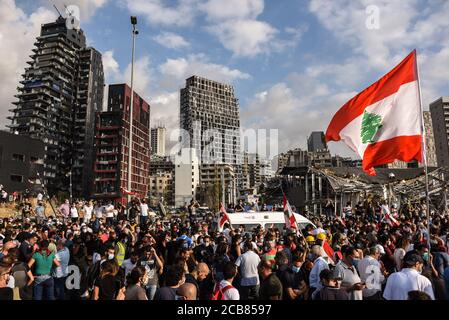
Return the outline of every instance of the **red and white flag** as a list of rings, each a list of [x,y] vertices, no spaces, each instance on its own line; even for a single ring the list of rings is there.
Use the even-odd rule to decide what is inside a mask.
[[[388,213],[387,213],[384,218],[385,218],[385,219],[390,225],[398,227],[399,225],[400,227],[400,222],[394,218],[392,214]]]
[[[283,196],[283,204],[284,216],[287,229],[293,229],[297,231],[298,231],[298,227],[295,216],[294,215],[290,205],[287,199],[285,193]]]
[[[407,162],[414,160],[422,161],[422,139],[420,97],[417,70],[416,49],[398,65],[379,80],[355,96],[339,109],[331,121],[326,132],[326,141],[343,141],[362,158],[362,166],[364,171],[371,175],[376,175],[374,167],[400,160]]]
[[[128,190],[124,188],[121,188],[123,193],[123,194],[128,195],[136,195],[136,193]]]
[[[228,215],[223,204],[224,203],[221,203],[220,210],[221,215],[220,216],[218,223],[218,228],[220,233],[222,231],[225,223],[228,222],[230,223],[230,220]]]
[[[324,251],[328,259],[328,262],[332,264],[335,264],[334,259],[334,255],[335,253],[331,246],[329,244],[327,240],[325,240],[322,245]]]

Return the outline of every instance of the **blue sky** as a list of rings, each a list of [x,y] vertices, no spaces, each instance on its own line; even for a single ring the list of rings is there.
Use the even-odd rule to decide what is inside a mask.
[[[80,9],[80,22],[90,44],[102,52],[108,83],[128,81],[131,39],[130,14],[139,18],[139,34],[137,42],[136,86],[138,92],[151,102],[153,123],[163,121],[170,130],[178,126],[179,92],[186,77],[196,74],[233,84],[240,102],[242,125],[246,128],[279,129],[279,152],[294,147],[305,147],[306,136],[313,130],[325,130],[334,112],[347,100],[381,76],[414,49],[418,48],[425,107],[440,96],[449,94],[449,1],[439,0],[334,0],[116,0],[37,0],[0,0],[0,42],[1,53],[5,59],[0,59],[0,77],[8,80],[0,90],[2,125],[19,78],[41,24],[56,17],[53,2],[63,11],[63,3],[77,5]],[[366,10],[372,4],[379,13],[378,28],[367,29],[366,22],[370,15]],[[345,155],[353,155],[340,143],[331,145],[331,151]]]

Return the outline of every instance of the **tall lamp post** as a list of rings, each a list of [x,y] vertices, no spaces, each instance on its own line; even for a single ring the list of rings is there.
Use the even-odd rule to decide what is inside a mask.
[[[132,154],[133,146],[132,142],[133,138],[132,134],[133,134],[132,130],[133,126],[133,105],[134,89],[133,91],[134,85],[133,81],[134,73],[134,67],[135,45],[135,40],[138,33],[136,29],[137,21],[137,17],[131,15],[131,23],[133,28],[132,33],[132,51],[131,74],[131,93],[129,113],[129,135],[128,140],[129,144],[128,151],[128,182],[127,186],[128,192],[128,204],[130,204],[132,187],[131,181],[132,177]]]

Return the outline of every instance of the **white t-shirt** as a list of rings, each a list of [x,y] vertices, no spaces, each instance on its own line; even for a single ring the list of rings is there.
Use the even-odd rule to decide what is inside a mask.
[[[84,213],[84,217],[90,219],[92,217],[93,207],[94,206],[90,206],[84,205],[84,209],[83,207]]]
[[[70,210],[70,214],[71,218],[76,218],[80,217],[78,215],[78,211],[76,207],[74,208],[75,207],[71,207]]]
[[[357,266],[360,276],[361,280],[366,283],[366,288],[363,289],[363,297],[370,297],[377,293],[377,292],[381,290],[381,286],[385,279],[385,278],[380,269],[380,265],[379,261],[369,255],[360,260]]]
[[[401,270],[403,271],[393,273],[388,279],[383,295],[386,300],[408,300],[408,292],[418,290],[427,293],[433,301],[435,299],[431,282],[424,276],[420,275],[418,271],[414,269],[410,268],[405,268]]]
[[[96,218],[101,219],[102,217],[104,207],[102,206],[98,207],[95,210],[95,214]]]
[[[235,288],[233,287],[226,290],[223,295],[224,300],[240,300],[240,296],[238,290]],[[219,286],[221,290],[226,287],[233,284],[225,280],[222,280],[219,284]]]
[[[147,204],[146,203],[142,203],[141,205],[140,203],[141,216],[148,216],[148,211],[149,209]]]
[[[43,199],[43,195],[40,193],[38,193],[37,198],[38,201],[42,201]]]
[[[137,262],[133,264],[131,261],[131,259],[128,259],[124,260],[121,266],[122,269],[123,267],[125,274],[125,279],[130,273],[136,266]]]
[[[258,269],[257,268],[261,260],[259,256],[253,251],[248,251],[243,254],[239,256],[235,263],[236,266],[240,267],[242,277],[241,282],[241,286],[254,286],[260,284],[259,279]]]
[[[109,205],[105,207],[106,215],[107,218],[113,218],[114,216],[114,207],[113,205]]]
[[[397,271],[400,271],[402,268],[402,261],[406,253],[406,251],[402,248],[396,248],[393,255],[394,257],[395,264]]]

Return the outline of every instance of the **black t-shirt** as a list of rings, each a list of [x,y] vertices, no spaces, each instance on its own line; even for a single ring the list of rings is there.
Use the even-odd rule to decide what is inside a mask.
[[[269,278],[264,279],[260,285],[259,294],[259,299],[262,300],[270,300],[270,298],[275,297],[280,297],[282,300],[282,290],[283,292],[282,284],[279,279],[274,272],[267,277]]]
[[[276,274],[281,282],[282,283],[283,291],[283,299],[285,300],[289,300],[288,293],[287,295],[287,290],[288,288],[297,289],[299,288],[299,278],[298,274],[296,274],[286,265],[282,265],[279,269]]]
[[[5,300],[13,300],[13,289],[12,289],[8,287],[3,287],[5,288],[0,288],[0,301]]]
[[[23,262],[28,263],[28,262],[32,256],[33,250],[33,248],[30,243],[26,242],[22,242],[19,248],[19,261]]]
[[[349,300],[349,296],[347,292],[343,289],[341,288],[337,288],[323,287],[315,296],[315,300]]]
[[[114,300],[118,293],[119,288],[120,284],[116,277],[112,275],[108,275],[102,278],[97,278],[95,281],[95,286],[99,287],[99,300]]]
[[[198,282],[191,274],[186,274],[185,277],[185,283],[191,283],[195,285],[197,289],[197,299],[199,298],[200,290]]]

